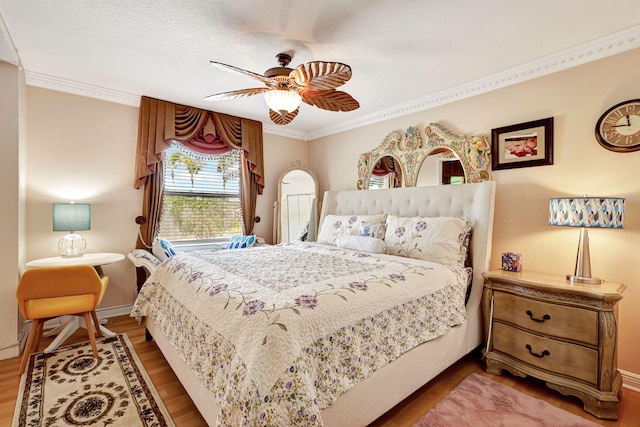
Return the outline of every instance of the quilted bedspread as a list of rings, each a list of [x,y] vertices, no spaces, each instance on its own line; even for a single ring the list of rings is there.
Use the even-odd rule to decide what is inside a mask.
[[[350,388],[416,345],[446,333],[455,325],[463,322],[465,313],[466,272],[462,267],[394,256],[369,254],[319,244],[297,243],[238,250],[186,252],[168,259],[151,275],[140,292],[132,310],[132,316],[151,318],[202,382],[212,391],[219,409],[218,424],[227,426],[248,425],[321,425],[320,412]]]

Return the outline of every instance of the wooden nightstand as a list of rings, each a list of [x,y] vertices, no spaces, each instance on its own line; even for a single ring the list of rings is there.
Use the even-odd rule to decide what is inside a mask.
[[[497,270],[485,273],[485,286],[482,300],[485,334],[487,345],[484,356],[486,371],[499,376],[504,369],[515,375],[523,377],[529,375],[545,381],[548,386],[565,395],[573,395],[582,400],[585,410],[598,418],[617,419],[617,409],[622,378],[617,368],[617,303],[621,298],[626,285],[604,281],[601,285],[570,284],[563,276],[525,271],[518,273]]]

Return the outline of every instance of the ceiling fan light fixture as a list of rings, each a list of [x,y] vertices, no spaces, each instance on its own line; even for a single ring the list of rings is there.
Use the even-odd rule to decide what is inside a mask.
[[[295,91],[287,89],[273,89],[265,92],[265,100],[270,109],[279,113],[285,115],[294,111],[300,106],[302,99],[299,93]]]
[[[209,62],[215,67],[241,74],[263,83],[266,87],[256,87],[219,93],[205,97],[204,101],[214,101],[231,100],[261,94],[265,94],[265,100],[269,108],[268,117],[276,125],[287,125],[298,115],[301,102],[317,108],[329,111],[353,111],[361,105],[347,92],[335,90],[351,79],[352,73],[350,65],[337,62],[313,61],[300,65],[293,69],[288,67],[291,60],[291,54],[281,53],[276,56],[280,66],[269,68],[263,75],[231,65],[213,61]]]

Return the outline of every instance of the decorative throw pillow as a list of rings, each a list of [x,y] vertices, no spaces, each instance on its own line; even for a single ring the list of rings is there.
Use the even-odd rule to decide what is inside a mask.
[[[162,238],[156,238],[153,243],[152,247],[152,251],[153,255],[161,261],[161,262],[177,254],[170,241]]]
[[[387,219],[387,230],[384,238],[390,254],[444,263],[453,262],[464,265],[467,252],[462,244],[471,227],[467,219],[452,217],[401,217],[389,215]]]
[[[360,236],[365,236],[374,237],[380,239],[384,239],[387,227],[386,223],[376,223],[362,222],[359,227],[358,234]]]
[[[380,254],[387,254],[387,248],[385,243],[382,239],[368,236],[355,236],[349,235],[347,236],[339,236],[336,241],[337,246],[340,248],[355,250],[364,252]]]
[[[353,235],[358,235],[359,226],[362,222],[375,223],[384,223],[386,218],[386,214],[377,214],[375,215],[326,215],[320,228],[317,240],[318,243],[323,243],[332,245],[336,245],[336,240],[338,236]]]
[[[254,246],[256,242],[256,235],[236,235],[231,237],[227,246],[226,249],[237,249],[248,248]]]

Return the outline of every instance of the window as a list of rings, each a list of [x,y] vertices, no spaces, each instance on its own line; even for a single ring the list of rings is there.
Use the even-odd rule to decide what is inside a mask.
[[[462,165],[460,161],[456,159],[443,159],[440,163],[441,172],[442,180],[442,184],[460,184],[464,183],[464,171]]]
[[[231,236],[242,233],[242,217],[240,197],[240,150],[232,150],[222,155],[204,155],[194,152],[174,143],[172,147],[164,151],[164,182],[165,186],[162,213],[159,230],[159,236],[172,241],[181,241],[204,240],[210,241],[223,240]]]
[[[389,174],[382,176],[377,176],[372,174],[369,179],[369,189],[386,189],[391,188],[391,181],[393,174],[389,172]]]

